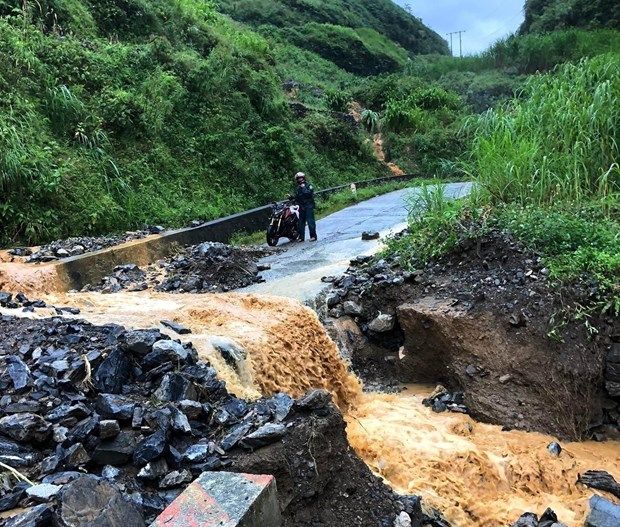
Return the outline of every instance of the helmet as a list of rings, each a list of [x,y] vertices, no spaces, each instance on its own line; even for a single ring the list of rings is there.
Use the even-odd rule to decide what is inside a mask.
[[[301,172],[297,172],[299,173],[295,174],[294,179],[297,181],[303,179],[307,178],[306,177],[305,173]]]

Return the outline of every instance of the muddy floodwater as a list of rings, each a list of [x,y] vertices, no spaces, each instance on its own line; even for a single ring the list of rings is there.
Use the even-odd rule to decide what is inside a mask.
[[[349,441],[374,472],[382,477],[399,492],[422,495],[425,502],[442,511],[448,520],[458,527],[476,527],[510,525],[526,510],[540,514],[548,507],[554,509],[559,519],[570,527],[583,526],[589,508],[588,501],[593,491],[575,483],[579,474],[592,469],[603,469],[620,477],[620,442],[565,443],[560,457],[553,457],[546,448],[554,438],[542,434],[519,431],[502,432],[500,426],[477,423],[468,416],[454,413],[436,413],[422,405],[422,399],[431,393],[433,386],[410,386],[400,395],[365,394],[347,417]]]
[[[588,509],[588,499],[595,492],[575,484],[580,471],[604,469],[620,480],[620,443],[565,443],[560,457],[553,457],[546,448],[555,438],[541,434],[518,431],[502,431],[501,427],[478,423],[466,415],[446,413],[437,414],[422,405],[423,399],[435,386],[411,386],[399,395],[363,394],[360,383],[348,370],[315,314],[294,300],[275,297],[237,294],[215,295],[167,295],[142,293],[50,295],[44,299],[54,305],[80,306],[83,318],[97,324],[116,323],[135,328],[157,327],[161,319],[175,320],[189,327],[193,333],[182,338],[193,342],[202,358],[212,362],[231,391],[242,397],[253,398],[278,391],[299,395],[312,387],[323,387],[332,391],[348,422],[348,438],[353,447],[372,469],[398,491],[423,496],[426,504],[436,507],[457,527],[476,527],[510,525],[525,511],[541,513],[550,506],[569,527],[581,526]],[[248,353],[245,375],[240,376],[222,360],[209,343],[212,336],[228,337],[244,347]],[[45,309],[37,316],[46,316]]]

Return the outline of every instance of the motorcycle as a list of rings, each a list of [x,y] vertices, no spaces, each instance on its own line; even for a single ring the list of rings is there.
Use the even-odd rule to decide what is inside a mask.
[[[299,231],[300,207],[290,198],[286,201],[272,204],[272,210],[269,224],[266,235],[267,244],[272,247],[277,245],[280,238],[284,237],[292,241],[299,239]]]

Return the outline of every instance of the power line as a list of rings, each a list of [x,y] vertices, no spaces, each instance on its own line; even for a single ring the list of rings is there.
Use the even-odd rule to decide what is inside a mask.
[[[459,53],[461,58],[463,57],[462,48],[462,34],[466,32],[465,30],[460,30],[462,31],[456,31],[448,33],[450,37],[450,50],[452,55],[454,55],[453,50],[453,35],[459,35]]]

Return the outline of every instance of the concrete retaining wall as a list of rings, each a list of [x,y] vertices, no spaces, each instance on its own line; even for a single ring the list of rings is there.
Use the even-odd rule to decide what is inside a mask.
[[[144,266],[175,253],[181,247],[209,241],[228,243],[235,233],[259,231],[266,228],[271,209],[268,205],[208,222],[197,227],[176,230],[119,245],[114,247],[62,260],[49,265],[56,266],[57,274],[63,277],[67,289],[80,289],[88,284],[98,283],[102,278],[111,273],[116,266],[131,263]],[[412,179],[412,175],[394,177],[387,177],[357,182],[357,188],[363,188],[375,185],[397,181],[406,181]],[[351,188],[349,184],[316,192],[317,197],[321,198]]]

